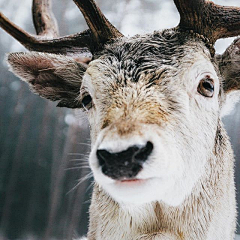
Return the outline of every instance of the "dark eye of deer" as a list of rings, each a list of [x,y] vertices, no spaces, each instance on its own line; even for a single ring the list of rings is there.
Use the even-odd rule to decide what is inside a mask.
[[[89,110],[92,106],[92,97],[89,95],[85,95],[87,96],[83,97],[82,102],[82,106],[87,110]]]
[[[202,79],[199,84],[197,90],[200,94],[206,97],[210,97],[209,98],[213,96],[214,92],[214,82],[211,78],[207,77],[203,79]]]

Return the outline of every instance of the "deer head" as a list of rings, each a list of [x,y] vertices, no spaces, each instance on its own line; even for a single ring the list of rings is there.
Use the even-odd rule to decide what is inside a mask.
[[[1,13],[0,18],[0,26],[24,45],[30,52],[8,54],[8,60],[11,71],[29,84],[31,89],[42,97],[58,102],[58,106],[83,109],[88,116],[91,129],[92,149],[89,160],[97,184],[116,201],[122,204],[138,204],[160,200],[171,205],[179,205],[191,192],[194,185],[204,174],[209,159],[216,159],[217,140],[220,136],[221,121],[220,117],[229,107],[226,102],[240,93],[240,40],[236,39],[223,55],[215,55],[213,45],[217,39],[240,35],[240,8],[219,6],[209,1],[201,0],[174,0],[181,17],[179,25],[175,28],[140,36],[126,38],[108,22],[93,0],[74,0],[86,19],[89,30],[78,34],[58,38],[58,31],[47,0],[33,0],[33,18],[38,36],[30,35],[12,23]]]

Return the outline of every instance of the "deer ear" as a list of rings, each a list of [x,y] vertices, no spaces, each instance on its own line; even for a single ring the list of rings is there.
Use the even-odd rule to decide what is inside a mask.
[[[226,97],[226,100],[223,106],[223,115],[229,114],[233,108],[235,104],[240,98],[240,38],[238,38],[229,46],[223,54],[224,55],[219,55],[217,58],[220,71],[221,74],[223,78],[223,89],[225,93]]]
[[[46,98],[52,101],[59,101],[57,106],[61,107],[76,108],[81,106],[77,99],[79,94],[81,84],[83,75],[86,69],[85,65],[77,62],[72,58],[61,55],[52,54],[35,52],[28,53],[10,53],[7,58],[10,68],[12,72],[30,85],[31,90],[35,93],[39,94],[41,97]]]

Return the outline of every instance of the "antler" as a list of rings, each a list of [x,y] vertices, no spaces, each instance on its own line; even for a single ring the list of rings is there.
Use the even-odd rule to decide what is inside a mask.
[[[58,37],[59,35],[58,27],[57,22],[51,10],[51,2],[47,0],[33,0],[32,9],[32,13],[34,25],[37,33],[37,35],[48,36],[53,38],[54,37]]]
[[[16,25],[0,12],[0,26],[29,50],[52,53],[73,54],[86,52],[86,48],[93,52],[100,48],[106,42],[111,39],[123,36],[105,17],[93,0],[73,0],[81,10],[90,29],[80,33],[63,37],[58,37],[58,27],[51,9],[51,0],[33,0],[32,10],[34,23],[34,25],[38,36],[31,35]]]
[[[93,0],[74,0],[75,4],[78,6],[82,13],[90,29],[93,34],[96,41],[99,42],[105,42],[110,39],[115,38],[121,37],[123,36],[106,18],[98,7]]]
[[[228,7],[217,5],[210,1],[204,0],[174,0],[176,6],[180,14],[180,20],[179,27],[182,29],[193,30],[193,31],[203,35],[209,39],[211,43],[214,43],[217,39],[222,38],[230,37],[240,35],[240,7]]]

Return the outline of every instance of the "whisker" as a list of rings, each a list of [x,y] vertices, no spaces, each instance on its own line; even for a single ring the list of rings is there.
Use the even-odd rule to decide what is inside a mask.
[[[85,155],[87,156],[80,156],[80,158],[74,158],[68,160],[70,161],[74,161],[74,160],[78,161],[76,160],[88,161],[89,157],[89,155]]]
[[[68,194],[75,190],[80,184],[89,179],[94,175],[92,174],[94,173],[90,172],[87,174],[79,180],[79,181],[72,189],[67,192],[67,194]]]
[[[91,147],[89,146],[91,146],[90,142],[88,143],[75,143],[78,145],[83,145]]]
[[[77,164],[73,165],[73,167],[89,167],[90,168],[89,164]]]
[[[92,181],[88,187],[87,186],[86,193],[94,186],[94,181]]]
[[[82,160],[84,161],[80,160],[82,161],[77,160],[79,161],[73,161],[71,165],[74,166],[89,166],[89,162],[87,161]]]
[[[72,155],[75,156],[73,155],[80,156],[85,156],[89,153],[68,153],[68,155]]]
[[[87,159],[83,158],[78,158],[80,159],[70,159],[69,162],[88,162],[88,157]]]
[[[91,203],[91,199],[84,201],[83,204],[87,204]]]
[[[90,169],[90,167],[88,166],[78,166],[76,167],[66,168],[65,171],[79,169]]]

